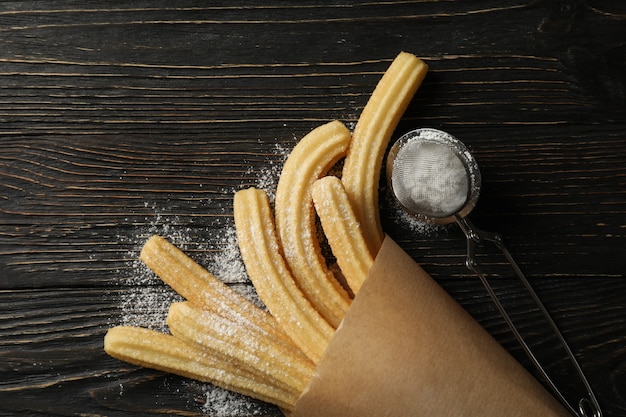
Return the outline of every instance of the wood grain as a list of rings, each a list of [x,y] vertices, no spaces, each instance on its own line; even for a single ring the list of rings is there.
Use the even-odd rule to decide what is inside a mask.
[[[123,2],[0,2],[0,415],[207,415],[205,385],[129,366],[107,357],[101,350],[104,331],[127,317],[124,300],[133,300],[147,288],[168,297],[170,293],[135,261],[143,241],[154,232],[166,234],[208,268],[229,249],[222,233],[232,225],[232,191],[274,178],[285,154],[299,138],[322,123],[337,118],[353,126],[381,74],[401,49],[426,59],[431,70],[401,122],[397,135],[420,126],[443,128],[463,140],[476,156],[485,182],[473,219],[480,227],[501,232],[575,349],[603,406],[605,417],[626,416],[626,257],[626,111],[626,9],[616,1],[492,1],[290,2],[218,1],[209,4],[188,0],[172,3],[159,0]],[[463,267],[465,246],[459,230],[413,231],[388,198],[384,178],[380,179],[384,228],[525,365],[526,361],[479,283]],[[535,325],[514,281],[504,279],[502,292],[520,317],[521,323],[540,343],[550,332]],[[281,415],[274,409],[257,403],[233,415]],[[553,370],[561,374],[562,355],[539,343]],[[497,272],[502,271],[500,258],[485,254]],[[237,279],[234,285],[243,290],[249,283]]]

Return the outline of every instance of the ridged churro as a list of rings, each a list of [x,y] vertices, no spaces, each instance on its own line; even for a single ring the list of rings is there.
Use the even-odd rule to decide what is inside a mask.
[[[357,219],[341,180],[333,176],[327,176],[316,181],[312,188],[312,197],[326,237],[339,266],[352,292],[357,294],[374,261],[369,251],[361,230],[361,226]]]
[[[234,365],[245,369],[249,369],[254,373],[257,380],[269,382],[286,390],[300,392],[304,390],[314,372],[315,366],[295,345],[265,335],[261,332],[248,329],[234,322],[215,313],[201,309],[189,302],[178,302],[171,305],[167,319],[167,323],[172,334],[177,338],[198,344],[203,347],[218,352]]]
[[[120,326],[109,329],[104,339],[104,349],[111,356],[132,364],[163,371],[202,381],[209,382],[226,389],[275,404],[288,410],[293,410],[296,401],[300,394],[299,390],[293,389],[288,390],[258,380],[255,374],[239,366],[235,366],[224,357],[211,351],[199,347],[194,344],[186,342],[173,336],[140,327]]]
[[[285,162],[277,187],[274,214],[266,192],[253,188],[238,191],[234,197],[235,230],[246,270],[269,313],[253,304],[230,288],[161,236],[153,236],[144,245],[139,258],[166,283],[188,301],[172,303],[167,320],[171,335],[137,327],[119,326],[109,330],[104,341],[105,350],[109,355],[127,362],[203,381],[277,405],[290,412],[313,375],[316,367],[350,305],[351,299],[346,288],[356,295],[368,273],[383,239],[378,210],[378,185],[382,161],[388,142],[402,115],[426,74],[427,65],[411,54],[400,52],[380,80],[359,119],[353,134],[339,121],[330,122],[313,130],[298,142]],[[318,240],[315,211],[319,217],[325,235],[341,270],[336,276],[327,265]],[[346,159],[341,180],[326,174],[344,155]],[[343,287],[337,279],[340,275],[345,279]]]
[[[402,51],[394,60],[377,85],[361,114],[354,129],[353,136],[344,164],[342,180],[363,231],[370,253],[374,258],[383,240],[383,234],[378,205],[378,191],[382,161],[391,137],[400,119],[425,76],[428,68],[424,62],[411,54]]]
[[[261,328],[275,337],[289,339],[273,317],[263,310],[257,307],[242,296],[234,291],[186,255],[178,248],[162,237],[153,235],[144,245],[140,254],[140,259],[166,283],[184,298],[205,309],[214,311],[237,322]]]
[[[299,348],[315,363],[319,361],[334,332],[334,328],[324,319],[303,294],[294,279],[285,260],[281,254],[274,226],[272,213],[266,193],[260,189],[251,188],[236,192],[234,199],[234,212],[236,231],[242,257],[248,273],[261,299],[285,331]]]
[[[310,191],[313,182],[322,176],[340,159],[344,156],[351,139],[350,132],[341,122],[333,121],[313,130],[298,142],[285,162],[277,187],[275,206],[276,227],[285,258],[298,285],[312,304],[333,327],[337,327],[343,318],[350,304],[350,297],[328,268],[322,255],[316,232],[314,211]]]

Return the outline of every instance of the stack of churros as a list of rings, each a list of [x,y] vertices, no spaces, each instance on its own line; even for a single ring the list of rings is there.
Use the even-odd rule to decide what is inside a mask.
[[[286,161],[278,183],[274,211],[265,192],[254,188],[238,191],[234,197],[235,228],[242,258],[249,276],[267,311],[256,306],[224,284],[164,238],[155,235],[146,242],[140,256],[141,260],[187,301],[171,304],[167,320],[171,335],[137,327],[120,326],[110,329],[104,339],[104,350],[112,356],[133,364],[160,370],[203,381],[274,404],[285,410],[293,410],[297,400],[306,387],[329,342],[366,277],[383,238],[378,209],[378,185],[383,157],[394,129],[426,74],[428,66],[413,55],[403,52],[398,55],[377,85],[352,134],[341,122],[333,121],[314,129],[297,144]],[[343,279],[335,275],[322,255],[316,223],[316,212]],[[341,178],[328,175],[329,169],[344,157],[345,161]]]

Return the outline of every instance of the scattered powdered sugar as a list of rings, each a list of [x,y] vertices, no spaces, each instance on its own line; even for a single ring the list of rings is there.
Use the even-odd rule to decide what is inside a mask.
[[[354,116],[352,121],[348,121],[344,122],[345,125],[351,133],[353,133],[357,123],[356,118],[359,116]]]
[[[270,202],[274,202],[279,178],[284,164],[291,150],[286,148],[281,144],[277,142],[274,146],[274,154],[275,158],[268,159],[268,165],[259,169],[251,167],[248,173],[255,173],[257,176],[257,182],[256,187],[265,191],[268,196]]]
[[[404,210],[398,207],[396,216],[398,221],[405,225],[413,232],[417,234],[424,235],[430,235],[435,233],[438,231],[439,227],[429,223],[421,221],[408,213]]]
[[[120,283],[129,287],[130,291],[122,302],[122,321],[129,324],[144,325],[152,324],[153,317],[149,316],[150,310],[157,312],[169,306],[168,301],[176,298],[176,293],[167,286],[139,259],[140,251],[149,237],[156,234],[164,237],[219,279],[229,285],[235,290],[245,295],[252,295],[255,289],[245,291],[244,287],[252,287],[240,254],[234,225],[231,219],[224,217],[218,217],[211,226],[195,229],[183,224],[178,215],[168,215],[166,210],[158,208],[154,203],[144,205],[154,211],[154,215],[146,217],[144,222],[137,226],[135,231],[127,235],[117,237],[120,243],[130,246],[127,256],[126,276],[120,279]],[[251,301],[258,303],[258,297],[251,297]],[[160,297],[168,299],[161,302]],[[145,320],[140,318],[145,316]]]
[[[166,317],[170,306],[173,302],[182,300],[181,297],[167,286],[147,285],[136,285],[131,287],[130,291],[123,296],[119,307],[123,313],[120,319],[120,325],[136,326],[167,333]]]
[[[424,221],[410,214],[400,205],[396,199],[390,196],[390,193],[388,193],[387,203],[391,209],[393,214],[392,219],[394,223],[404,228],[408,228],[412,232],[417,235],[426,236],[432,236],[437,234],[444,230],[446,226],[432,224]]]
[[[171,216],[156,208],[156,206],[145,203],[145,207],[155,211],[154,217],[146,218],[144,225],[138,227],[137,232],[124,236],[118,236],[118,240],[122,243],[130,246],[127,256],[126,276],[121,277],[120,282],[125,288],[119,303],[120,313],[119,324],[142,327],[167,333],[166,317],[171,303],[182,299],[175,291],[161,281],[139,258],[140,251],[147,238],[154,234],[165,236],[177,242],[189,242],[189,229],[175,226],[180,223],[178,216]]]
[[[230,417],[253,416],[259,416],[268,415],[271,407],[259,401],[254,400],[240,394],[225,390],[218,387],[210,386],[206,386],[204,393],[206,397],[202,412],[207,416],[214,417]]]
[[[206,261],[206,267],[216,278],[229,285],[231,289],[245,297],[249,301],[261,308],[265,308],[254,288],[246,270],[240,251],[235,228],[231,221],[222,225],[219,231],[213,232],[216,236],[211,239],[215,248]]]
[[[240,254],[236,233],[234,226],[230,225],[217,233],[220,235],[219,242],[220,249],[212,254],[208,260],[208,264],[212,274],[225,283],[240,283],[248,280],[244,264]]]
[[[135,222],[135,231],[118,237],[119,242],[129,247],[126,257],[127,267],[118,271],[121,277],[118,282],[123,286],[118,304],[120,315],[112,325],[126,325],[142,327],[169,334],[166,318],[171,304],[176,301],[183,301],[182,297],[158,278],[139,258],[140,252],[147,239],[152,235],[156,234],[164,237],[192,257],[214,275],[257,306],[264,307],[248,277],[240,254],[234,227],[230,219],[223,219],[212,225],[211,229],[196,231],[183,224],[179,216],[168,214],[168,210],[160,208],[156,204],[144,203],[145,207],[154,213],[145,218],[143,222]],[[188,395],[192,398],[198,390],[206,397],[202,404],[202,412],[208,416],[222,417],[257,416],[272,414],[272,406],[245,396],[224,390],[211,384],[194,381],[189,382],[194,384]],[[207,240],[201,244],[196,243],[198,233]]]

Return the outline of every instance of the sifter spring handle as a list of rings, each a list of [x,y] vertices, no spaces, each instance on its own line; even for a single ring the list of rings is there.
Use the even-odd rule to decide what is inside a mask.
[[[467,244],[467,254],[466,265],[472,271],[477,274],[506,322],[535,367],[545,380],[556,396],[571,413],[578,417],[602,417],[602,412],[595,396],[580,366],[556,324],[521,270],[504,244],[500,235],[496,233],[486,232],[476,228],[468,219],[455,216],[455,220],[466,236]],[[489,282],[476,257],[476,247],[486,242],[494,244],[506,258],[516,275],[521,281],[561,344],[587,393],[587,397],[580,398],[574,406],[569,402],[542,365],[515,325]]]

